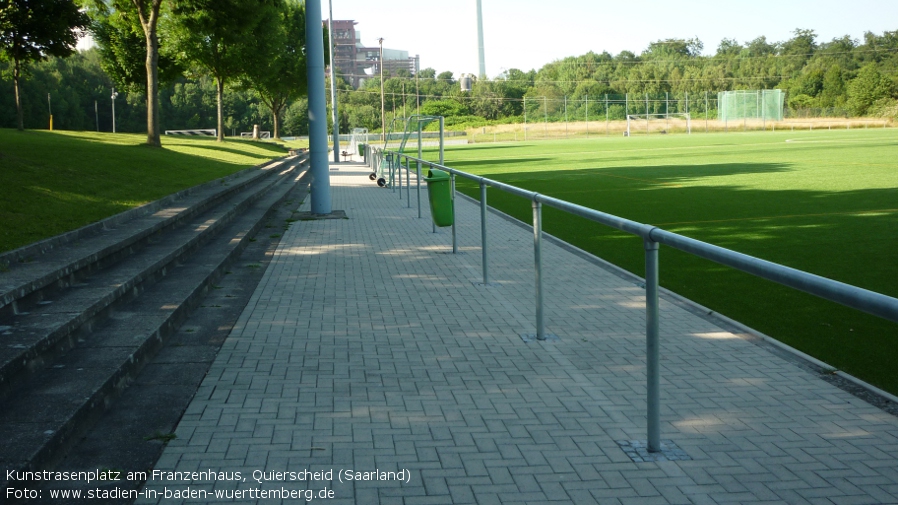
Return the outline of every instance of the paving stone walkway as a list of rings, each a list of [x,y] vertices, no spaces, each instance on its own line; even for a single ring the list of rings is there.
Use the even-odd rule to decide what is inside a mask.
[[[670,461],[640,461],[640,442],[646,439],[644,289],[555,244],[543,243],[546,330],[561,337],[557,342],[524,342],[520,335],[534,332],[532,232],[494,214],[489,217],[492,286],[481,286],[479,207],[464,199],[457,201],[459,254],[452,255],[449,228],[432,233],[428,210],[418,220],[414,189],[411,209],[394,192],[374,186],[363,167],[342,164],[331,175],[334,209],[345,210],[349,219],[298,221],[284,235],[274,260],[187,411],[137,503],[224,502],[257,503],[298,503],[310,498],[332,504],[718,504],[729,503],[898,504],[898,419],[823,381],[813,373],[664,300],[661,304],[662,366],[662,438],[674,448]],[[239,471],[240,481],[224,480]],[[206,473],[171,475],[173,471]]]

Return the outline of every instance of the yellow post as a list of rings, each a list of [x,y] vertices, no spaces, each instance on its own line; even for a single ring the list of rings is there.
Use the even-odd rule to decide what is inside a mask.
[[[54,116],[50,115],[50,120],[49,127],[50,131],[53,131],[53,117]]]

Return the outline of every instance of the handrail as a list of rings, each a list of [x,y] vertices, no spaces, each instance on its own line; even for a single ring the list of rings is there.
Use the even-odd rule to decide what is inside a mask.
[[[486,222],[486,187],[492,187],[532,201],[534,221],[534,250],[536,277],[536,336],[538,340],[545,340],[542,299],[540,245],[542,232],[541,225],[541,206],[545,205],[643,238],[646,255],[646,295],[648,442],[649,452],[660,452],[660,385],[658,291],[658,245],[662,244],[723,265],[898,323],[898,299],[879,293],[731,250],[674,233],[652,225],[641,223],[480,176],[461,171],[447,166],[400,153],[390,151],[401,171],[404,157],[407,179],[407,197],[410,205],[409,184],[411,163],[417,164],[419,219],[421,166],[428,166],[452,174],[452,197],[455,197],[454,177],[459,176],[479,184],[481,191],[481,208],[483,283],[488,284],[488,266]],[[372,151],[371,159],[383,157],[384,151],[368,146]],[[453,218],[453,252],[457,251]]]
[[[771,281],[812,294],[825,299],[898,323],[898,299],[869,290],[741,253],[674,233],[651,225],[641,223],[497,181],[403,154],[393,153],[412,162],[416,162],[519,196],[622,231],[627,232]]]

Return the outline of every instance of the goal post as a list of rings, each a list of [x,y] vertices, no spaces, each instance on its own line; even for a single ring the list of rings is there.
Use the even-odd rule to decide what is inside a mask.
[[[685,129],[687,134],[691,134],[691,117],[689,113],[684,113],[638,114],[629,114],[626,116],[627,122],[626,136],[630,136],[635,133],[639,129],[639,125],[645,125],[645,133],[650,133],[651,129],[650,125],[663,122],[665,125],[659,129],[655,128],[660,133],[668,133],[672,126],[677,126],[670,124],[670,120],[685,121]]]

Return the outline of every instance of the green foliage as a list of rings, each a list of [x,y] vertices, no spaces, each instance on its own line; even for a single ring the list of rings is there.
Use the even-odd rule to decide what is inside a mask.
[[[147,80],[146,57],[146,38],[135,6],[130,3],[121,3],[118,9],[105,8],[89,10],[93,20],[90,27],[90,31],[99,50],[102,68],[112,79],[119,90],[128,90],[133,92],[146,94]],[[180,78],[186,69],[178,60],[171,44],[162,44],[159,51],[158,60],[159,81],[163,85],[169,84]],[[169,15],[162,18],[164,31],[171,22]]]
[[[23,71],[33,62],[43,60],[50,56],[66,56],[73,53],[78,38],[77,31],[85,29],[89,21],[87,16],[79,10],[73,0],[5,0],[0,6],[0,59],[11,60],[15,99],[17,128],[24,129],[24,114],[20,91],[20,82]]]
[[[892,81],[887,77],[880,73],[878,66],[874,63],[870,63],[862,68],[855,79],[851,81],[848,87],[848,106],[853,114],[860,116],[866,114],[872,105],[878,101],[885,98],[889,98],[892,90]]]
[[[431,100],[424,103],[421,108],[421,113],[425,115],[443,116],[448,117],[469,115],[469,110],[465,105],[456,100],[450,99],[444,99],[442,100]]]
[[[21,63],[26,63],[41,60],[51,56],[67,56],[73,52],[78,39],[77,30],[87,29],[89,20],[72,0],[5,0],[0,6],[0,56]]]
[[[714,115],[716,91],[739,89],[786,89],[788,107],[801,116],[823,108],[826,114],[868,114],[892,118],[890,102],[898,97],[898,32],[866,33],[862,41],[842,37],[820,43],[812,31],[798,29],[791,40],[773,43],[762,36],[746,42],[724,39],[713,56],[700,56],[701,41],[694,39],[669,39],[654,42],[639,54],[627,50],[615,55],[591,52],[552,62],[537,70],[508,69],[492,80],[475,79],[471,92],[462,92],[453,74],[426,67],[415,77],[403,71],[385,78],[384,87],[386,120],[419,112],[458,118],[446,123],[454,127],[523,121],[525,110],[529,121],[579,120],[587,115],[592,119],[624,119],[624,93],[630,93],[630,112],[643,112],[636,96],[652,95],[652,112],[685,111],[684,94],[690,95],[690,112]],[[133,81],[128,93],[117,101],[117,126],[120,131],[145,131],[146,97],[142,63],[146,46],[140,39],[142,26],[134,20],[129,1],[115,0],[118,11],[104,11],[111,26],[118,30],[124,55],[104,56],[100,61],[111,79],[98,69],[91,51],[68,58],[64,64],[54,60],[33,65],[33,89],[23,91],[25,124],[31,129],[47,126],[46,93],[53,93],[56,128],[96,128],[92,102],[97,101],[100,129],[109,129],[109,87]],[[303,49],[304,23],[300,22],[301,3],[296,0],[256,0],[246,3],[233,1],[237,10],[263,4],[275,9],[277,16],[257,17],[268,37],[245,36],[239,50],[245,55],[226,80],[235,86],[222,88],[222,130],[227,134],[250,130],[255,123],[284,135],[303,134],[307,129],[302,92],[305,78]],[[188,77],[178,77],[160,90],[161,122],[168,129],[216,127],[216,73],[199,65],[192,65]],[[358,90],[351,89],[342,78],[338,82],[339,120],[342,132],[358,127],[379,131],[382,122],[380,78],[367,78]],[[160,50],[161,63],[179,49],[184,57],[193,51],[175,43],[182,39],[178,30],[191,23],[208,22],[222,13],[192,11],[193,22],[175,21],[177,13],[213,2],[222,10],[230,4],[210,0],[180,0],[161,10],[160,29],[165,35]],[[0,126],[15,126],[11,110],[0,107]],[[8,76],[0,74],[0,90],[5,96],[14,94]],[[283,132],[273,126],[274,110],[280,111]],[[878,77],[861,68],[871,65],[878,69]],[[707,108],[701,99],[707,91],[712,96]],[[612,99],[606,111],[605,95]]]
[[[256,30],[265,33],[277,26],[278,8],[282,5],[276,0],[177,0],[174,5],[175,26],[172,35],[184,61],[202,68],[215,78],[217,86],[218,119],[217,123],[218,141],[223,140],[225,127],[224,120],[224,87],[228,81],[260,65],[259,44],[249,44],[250,40],[265,41],[270,39],[258,36]]]

